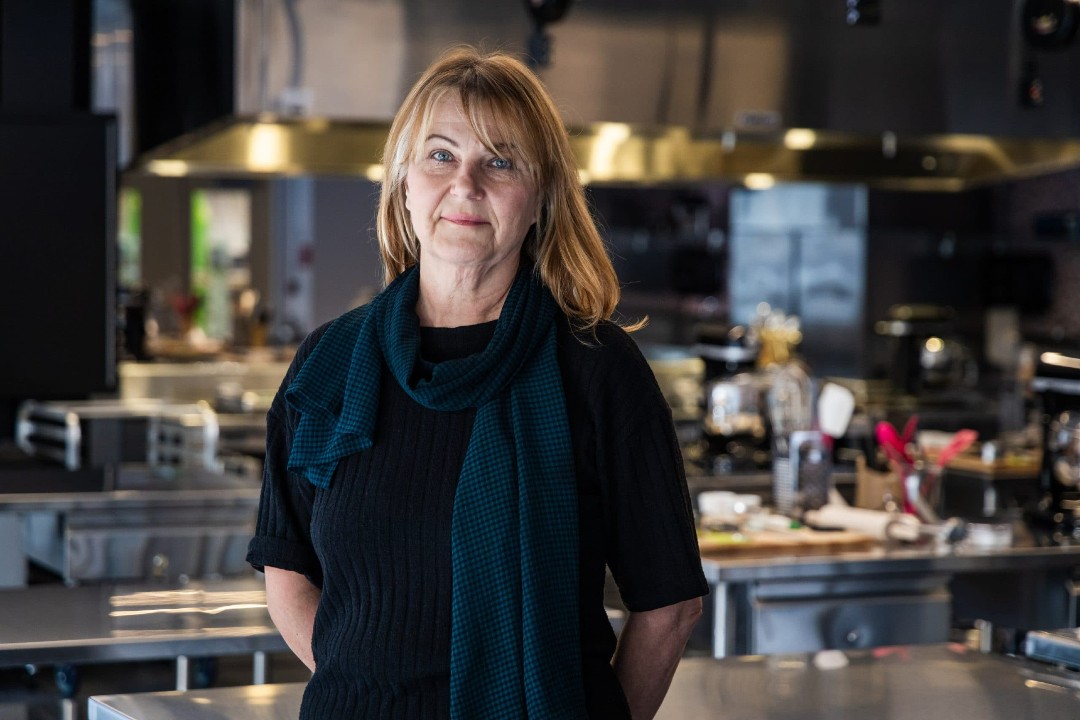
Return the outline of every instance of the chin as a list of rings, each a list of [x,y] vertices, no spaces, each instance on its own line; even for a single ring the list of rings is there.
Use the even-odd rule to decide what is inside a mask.
[[[488,264],[497,261],[489,246],[481,243],[462,241],[452,241],[450,242],[436,242],[431,245],[433,255],[444,262],[459,265],[471,266]]]

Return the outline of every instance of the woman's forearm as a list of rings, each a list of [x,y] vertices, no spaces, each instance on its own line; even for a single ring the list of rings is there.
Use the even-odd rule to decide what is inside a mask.
[[[613,664],[617,676],[627,698],[633,720],[651,720],[663,701],[690,634],[702,610],[701,598],[696,598],[673,605],[645,612],[630,613],[621,632]]]
[[[321,594],[319,589],[312,585],[302,574],[267,566],[265,572],[267,606],[271,617],[286,643],[298,658],[313,672],[315,668],[312,646],[313,625]]]

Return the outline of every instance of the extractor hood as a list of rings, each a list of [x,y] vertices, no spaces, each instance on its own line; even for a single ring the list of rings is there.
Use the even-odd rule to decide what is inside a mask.
[[[730,181],[760,188],[779,181],[858,182],[874,187],[921,191],[956,191],[1000,181],[1080,166],[1080,140],[1012,139],[957,134],[904,137],[888,132],[875,136],[792,128],[776,132],[734,132],[698,134],[679,126],[644,126],[619,123],[596,123],[570,129],[582,181],[593,184],[656,184]],[[137,159],[128,172],[161,176],[262,177],[310,175],[362,176],[376,182],[382,178],[381,155],[389,124],[259,116],[230,118],[183,136]]]
[[[538,70],[571,130],[584,183],[688,183],[727,181],[757,186],[786,181],[832,181],[911,190],[953,191],[1080,165],[1080,67],[1075,58],[1080,46],[1045,51],[1027,46],[1022,36],[1016,0],[988,0],[979,4],[916,0],[887,4],[878,25],[849,27],[841,0],[757,0],[753,3],[643,3],[638,0],[595,0],[579,4],[552,29],[551,64]],[[236,80],[236,114],[152,150],[129,165],[130,172],[160,175],[242,176],[337,175],[381,178],[380,156],[390,119],[412,81],[443,48],[462,41],[483,44],[496,37],[504,48],[519,53],[528,29],[520,3],[482,3],[468,0],[326,0],[319,3],[283,2],[289,22],[274,23],[273,4],[240,2]],[[1047,96],[1041,107],[1024,107],[1017,90],[1034,78]],[[269,108],[291,112],[300,119],[260,112]],[[374,118],[369,123],[339,118]]]

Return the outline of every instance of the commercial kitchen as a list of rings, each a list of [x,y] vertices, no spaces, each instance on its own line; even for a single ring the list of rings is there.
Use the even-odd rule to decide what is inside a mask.
[[[1072,0],[681,0],[664,4],[625,0],[69,0],[0,0],[0,531],[0,718],[295,718],[307,675],[269,620],[261,576],[243,561],[259,501],[266,411],[298,344],[311,329],[374,296],[383,281],[374,235],[382,143],[395,109],[417,74],[443,49],[462,42],[528,57],[563,111],[586,188],[623,286],[620,317],[649,320],[634,336],[668,400],[679,437],[710,595],[658,718],[1074,718],[1080,715],[1080,46],[1080,4]],[[612,587],[608,616],[617,631],[627,612]]]

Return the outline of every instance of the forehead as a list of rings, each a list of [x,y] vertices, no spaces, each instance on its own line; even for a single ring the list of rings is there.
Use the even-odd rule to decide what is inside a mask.
[[[418,143],[423,143],[432,132],[452,133],[453,139],[462,134],[473,135],[485,144],[502,144],[505,131],[500,128],[507,124],[505,118],[500,118],[490,102],[474,100],[472,105],[467,112],[458,92],[448,91],[433,99],[421,121],[417,138]]]
[[[431,104],[423,129],[432,130],[439,128],[446,128],[472,131],[461,101],[452,95],[446,93]]]

